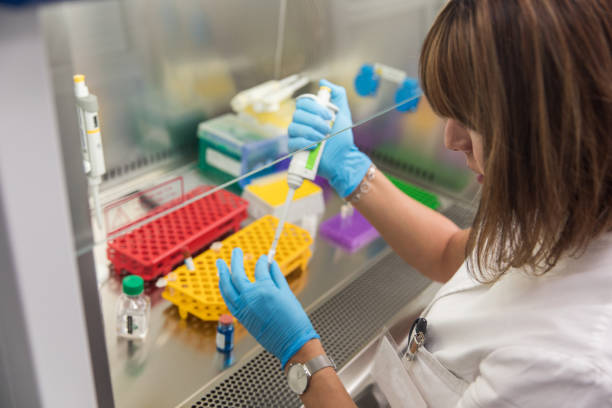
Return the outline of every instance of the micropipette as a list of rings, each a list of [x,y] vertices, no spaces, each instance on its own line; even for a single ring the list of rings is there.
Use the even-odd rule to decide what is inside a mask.
[[[292,200],[296,190],[300,187],[304,179],[314,180],[322,155],[326,141],[322,141],[312,151],[300,151],[294,154],[289,165],[287,180],[288,181],[289,189],[275,234],[274,239],[268,254],[268,263],[272,264],[276,250]],[[338,108],[330,102],[331,96],[331,89],[325,86],[321,86],[317,95],[305,94],[297,98],[310,98],[326,108],[330,111],[332,118],[329,124],[333,124]]]
[[[99,126],[98,103],[97,97],[89,92],[89,90],[85,83],[85,79],[84,75],[74,75],[74,88],[77,104],[77,109],[80,131],[80,139],[84,170],[87,176],[98,226],[102,229],[102,214],[99,196],[99,188],[102,178],[106,171],[100,130]]]

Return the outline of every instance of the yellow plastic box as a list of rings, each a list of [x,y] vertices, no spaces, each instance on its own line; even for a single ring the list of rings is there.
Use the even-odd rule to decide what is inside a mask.
[[[273,239],[278,219],[272,216],[265,216],[224,240],[221,247],[218,251],[210,249],[194,258],[195,271],[189,271],[185,265],[179,267],[172,273],[166,277],[167,285],[162,295],[166,299],[175,304],[178,308],[180,317],[184,319],[190,314],[206,321],[217,321],[220,315],[229,312],[221,296],[218,285],[218,276],[215,261],[220,258],[225,260],[230,265],[232,248],[239,247],[243,249],[245,269],[248,278],[253,281],[256,261],[262,254],[267,254]],[[278,244],[275,258],[282,272],[286,276],[300,268],[304,272],[312,253],[309,248],[313,241],[310,235],[306,230],[286,222]]]

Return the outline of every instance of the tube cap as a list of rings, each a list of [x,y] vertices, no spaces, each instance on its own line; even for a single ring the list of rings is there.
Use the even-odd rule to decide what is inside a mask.
[[[231,315],[227,314],[223,314],[219,317],[219,321],[221,324],[228,325],[229,325],[233,323],[233,318]]]
[[[135,275],[129,275],[123,279],[122,284],[123,291],[126,295],[131,296],[136,296],[142,293],[144,289],[144,283],[143,279],[139,276]]]

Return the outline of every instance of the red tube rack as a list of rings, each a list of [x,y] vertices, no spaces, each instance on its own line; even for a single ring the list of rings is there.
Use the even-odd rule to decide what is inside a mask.
[[[195,254],[209,244],[230,232],[238,232],[241,222],[247,218],[248,202],[234,194],[225,190],[219,190],[138,228],[109,242],[107,249],[107,257],[114,267],[116,273],[120,275],[127,273],[138,275],[147,280],[151,280],[168,273],[185,259],[186,254]],[[188,192],[177,204],[202,194],[213,187],[202,186]],[[160,209],[155,209],[150,215],[158,214]]]

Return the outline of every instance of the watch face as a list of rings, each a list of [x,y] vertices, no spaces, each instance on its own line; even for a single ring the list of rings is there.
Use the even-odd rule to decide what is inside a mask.
[[[308,377],[306,369],[304,365],[300,364],[295,364],[290,367],[288,373],[288,382],[291,389],[296,393],[300,395],[304,393],[307,387],[308,383]]]

